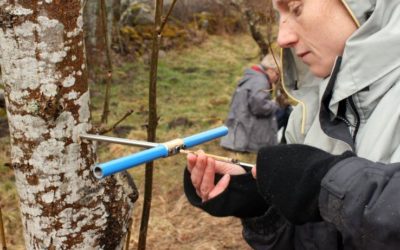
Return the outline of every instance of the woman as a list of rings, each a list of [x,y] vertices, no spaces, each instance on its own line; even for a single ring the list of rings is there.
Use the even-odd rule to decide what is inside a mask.
[[[250,246],[260,249],[400,249],[400,201],[398,193],[400,189],[400,100],[400,25],[400,2],[379,0],[272,0],[280,16],[278,42],[283,49],[284,62],[292,61],[289,65],[284,63],[284,78],[287,85],[293,86],[297,90],[290,93],[299,101],[291,115],[285,137],[290,144],[261,148],[257,158],[257,171],[217,162],[201,154],[188,156],[188,167],[185,173],[185,191],[191,203],[216,216],[236,216],[243,219],[243,234]],[[312,75],[301,77],[294,68],[294,64],[305,64]],[[296,56],[296,60],[291,56],[292,51]]]
[[[273,86],[279,79],[279,74],[276,64],[272,55],[268,54],[263,59],[259,65],[255,65],[250,68],[245,70],[244,76],[240,80],[231,101],[230,110],[225,124],[229,129],[228,135],[222,138],[220,145],[225,148],[235,151],[244,152],[257,152],[263,146],[277,144],[277,122],[275,114],[280,108],[277,102],[272,99],[272,92]]]

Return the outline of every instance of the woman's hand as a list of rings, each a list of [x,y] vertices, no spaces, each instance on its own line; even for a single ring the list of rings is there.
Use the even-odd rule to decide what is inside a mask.
[[[194,154],[188,154],[187,158],[187,162],[188,170],[191,174],[191,179],[192,183],[196,190],[197,195],[201,198],[203,202],[213,198],[220,194],[226,189],[229,184],[230,180],[230,175],[236,175],[245,174],[246,172],[243,168],[237,165],[214,160],[214,159],[205,155],[203,151],[199,151]],[[214,184],[215,176],[216,173],[224,175],[217,184]]]

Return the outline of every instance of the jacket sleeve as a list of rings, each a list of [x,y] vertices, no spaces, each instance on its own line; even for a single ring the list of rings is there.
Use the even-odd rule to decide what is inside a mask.
[[[243,237],[246,241],[253,249],[272,250],[284,249],[287,250],[294,250],[294,238],[295,226],[287,221],[274,207],[270,207],[264,215],[258,217],[250,218],[246,218],[242,219],[243,231]]]
[[[400,187],[400,163],[390,164],[377,163],[361,158],[355,157],[351,157],[340,162],[330,169],[323,179],[321,185],[322,186],[319,198],[320,213],[324,220],[334,224],[338,230],[342,233],[345,244],[351,245],[358,249],[398,249],[400,245],[400,197],[399,193]]]
[[[258,83],[260,84],[252,83],[253,89],[250,90],[249,95],[248,103],[249,109],[252,114],[256,116],[264,116],[266,117],[275,114],[275,112],[279,109],[279,105],[274,101],[273,100],[272,101],[270,84],[268,82],[265,86],[265,83]]]

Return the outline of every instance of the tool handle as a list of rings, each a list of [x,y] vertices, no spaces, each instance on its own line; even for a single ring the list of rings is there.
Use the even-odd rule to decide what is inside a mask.
[[[228,133],[228,129],[226,126],[222,126],[200,133],[184,138],[183,139],[185,148],[190,148],[197,145],[202,144],[209,141],[223,136],[227,134]]]
[[[177,148],[168,148],[168,141],[167,143],[159,145],[153,148],[149,149],[127,156],[120,158],[104,163],[97,164],[94,168],[94,175],[99,179],[130,168],[155,160],[160,158],[169,156],[170,152],[175,152]],[[226,135],[228,132],[228,127],[222,126],[217,128],[213,129],[197,134],[182,139],[182,145],[178,145],[174,144],[174,147],[181,148],[189,148]]]
[[[157,146],[131,155],[120,158],[104,163],[97,164],[94,169],[94,174],[96,178],[100,179],[107,176],[120,172],[132,167],[137,166],[141,164],[149,162],[159,158],[168,156],[168,148],[161,144]]]

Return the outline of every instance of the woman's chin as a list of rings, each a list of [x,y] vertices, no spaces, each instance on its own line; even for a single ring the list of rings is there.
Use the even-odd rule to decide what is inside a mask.
[[[314,66],[310,66],[309,68],[312,74],[317,77],[321,78],[325,78],[329,76],[331,73],[331,69],[332,68],[326,69],[326,67]]]

